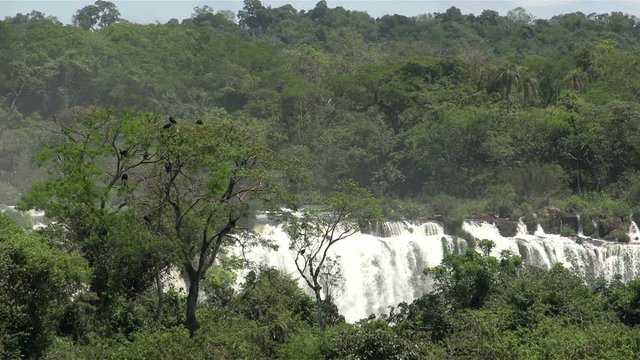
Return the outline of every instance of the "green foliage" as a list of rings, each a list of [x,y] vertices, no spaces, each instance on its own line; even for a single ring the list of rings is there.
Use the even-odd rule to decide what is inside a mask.
[[[604,237],[604,239],[607,240],[619,242],[629,242],[630,240],[628,237],[627,231],[621,229],[617,229],[607,233]]]
[[[2,275],[0,279],[0,301],[3,305],[0,311],[0,334],[3,357],[9,358],[28,357],[26,358],[38,357],[46,350],[52,340],[56,323],[60,318],[65,305],[71,302],[71,297],[78,291],[82,291],[82,284],[88,280],[89,270],[85,260],[77,256],[53,249],[42,239],[27,233],[15,226],[4,216],[0,216],[0,268]]]
[[[10,126],[0,137],[0,147],[9,155],[0,160],[0,181],[9,183],[24,193],[37,176],[28,160],[40,147],[24,126],[53,128],[49,120],[54,116],[65,124],[74,123],[75,114],[93,106],[142,108],[194,119],[222,107],[236,118],[255,117],[269,132],[267,141],[275,151],[296,151],[305,148],[304,165],[311,173],[315,190],[327,191],[348,177],[378,194],[398,198],[413,198],[445,194],[465,199],[492,192],[499,186],[513,185],[519,203],[525,200],[537,209],[568,191],[579,194],[608,190],[637,168],[636,84],[638,35],[629,16],[619,13],[588,16],[578,13],[533,20],[524,9],[515,9],[504,17],[488,9],[479,15],[462,14],[459,9],[417,17],[384,16],[376,21],[365,13],[319,3],[312,11],[299,11],[289,5],[273,8],[256,1],[246,1],[235,25],[232,14],[207,7],[196,8],[190,18],[161,25],[138,25],[121,21],[117,8],[110,2],[100,0],[77,11],[74,23],[93,32],[65,26],[41,13],[19,14],[2,22],[1,115]],[[493,204],[490,209],[499,212],[504,205]]]
[[[295,281],[277,270],[273,269],[267,269],[260,272],[257,276],[253,273],[248,275],[242,291],[239,295],[239,311],[248,319],[255,321],[260,330],[265,332],[265,337],[261,339],[259,345],[262,351],[270,357],[274,356],[280,347],[288,343],[290,338],[299,331],[307,331],[308,327],[316,322],[315,305],[312,298],[303,292]],[[286,351],[294,351],[293,347]],[[298,341],[305,341],[300,337]],[[313,336],[310,332],[306,335]]]
[[[78,123],[71,126],[59,123],[60,130],[52,130],[62,138],[61,142],[47,147],[39,154],[38,161],[49,168],[52,179],[34,186],[31,193],[22,200],[22,208],[43,208],[49,217],[65,225],[70,243],[78,247],[96,270],[90,287],[100,296],[102,308],[116,307],[120,294],[131,297],[144,292],[154,280],[158,289],[158,312],[162,307],[161,275],[172,264],[180,264],[193,285],[188,292],[187,318],[192,332],[196,330],[195,310],[200,282],[220,253],[234,242],[239,220],[247,214],[249,199],[270,205],[285,203],[293,197],[282,190],[298,178],[293,161],[287,162],[268,148],[260,127],[233,122],[221,111],[212,111],[199,121],[179,123],[171,117],[168,126],[161,124],[156,116],[129,111],[115,112],[109,110],[97,109],[84,115]],[[129,333],[142,325],[137,323],[133,325],[116,326],[117,331]]]
[[[126,23],[113,3],[101,0],[76,11],[71,27],[36,10],[0,21],[0,203],[14,204],[22,193],[21,209],[42,208],[57,225],[39,232],[44,238],[29,235],[0,217],[1,304],[6,305],[0,312],[3,358],[217,358],[221,359],[410,358],[632,358],[637,350],[635,282],[608,284],[595,294],[564,269],[521,269],[519,258],[488,256],[490,244],[459,231],[464,218],[489,213],[523,219],[531,232],[540,221],[545,230],[573,236],[575,229],[565,222],[579,213],[585,235],[625,242],[630,220],[638,218],[640,194],[640,76],[640,35],[635,17],[620,13],[586,15],[578,12],[539,20],[520,7],[502,16],[490,9],[473,16],[453,7],[441,13],[416,16],[388,15],[375,19],[365,13],[319,3],[309,11],[246,0],[235,24],[233,14],[206,6],[195,8],[191,18],[147,25]],[[327,239],[327,229],[347,231],[332,241],[369,226],[382,213],[372,194],[384,199],[384,217],[396,219],[438,218],[448,233],[467,238],[474,249],[450,255],[430,272],[436,291],[396,308],[390,319],[374,319],[345,327],[329,295],[339,282],[335,259],[309,260]],[[246,266],[226,251],[236,242],[241,220],[253,210],[295,205],[298,194],[322,208],[308,208],[290,223],[302,275],[317,272],[309,283],[317,296],[315,309],[293,280],[273,270],[258,271],[237,291],[234,272]],[[187,298],[162,287],[162,277],[177,266],[208,295],[199,306],[200,332],[195,334],[198,286],[192,287]],[[325,316],[328,330],[323,334],[312,326]],[[9,212],[25,228],[31,221]],[[177,124],[164,128],[167,116],[177,118]],[[308,187],[297,184],[310,173]],[[250,238],[245,245],[259,245],[260,239]],[[189,318],[191,333],[180,327]]]
[[[429,199],[434,215],[442,217],[444,228],[446,233],[457,234],[461,227],[464,220],[467,219],[475,214],[483,213],[487,208],[486,201],[482,199],[471,201],[446,195],[438,195],[430,199]]]
[[[576,230],[569,226],[564,226],[560,231],[560,235],[566,237],[571,237],[576,236]]]
[[[514,257],[506,257],[500,260],[488,255],[495,244],[488,240],[480,240],[477,244],[478,249],[483,253],[481,254],[473,248],[467,248],[463,254],[446,254],[441,265],[425,270],[426,274],[432,276],[434,281],[434,292],[445,299],[449,308],[454,309],[477,308],[482,307],[501,281],[501,277],[511,275],[521,264],[521,259]]]
[[[638,311],[637,305],[640,300],[640,281],[635,279],[623,285],[612,282],[606,294],[607,295],[608,305],[617,315],[621,322],[630,326],[637,326],[640,322],[640,314]]]
[[[85,30],[90,30],[95,29],[96,26],[101,28],[115,23],[120,21],[120,13],[114,3],[108,1],[98,0],[92,5],[88,5],[77,11],[73,18],[73,24]]]
[[[328,334],[330,346],[323,350],[324,359],[361,359],[365,360],[384,359],[418,359],[433,358],[438,355],[444,355],[428,343],[417,343],[395,332],[390,324],[383,320],[375,321],[375,320],[356,327],[341,327],[335,328]]]
[[[512,216],[516,204],[517,194],[513,186],[506,184],[503,185],[493,185],[488,188],[485,195],[488,199],[489,210],[497,214],[498,216],[507,218]]]
[[[561,194],[566,191],[567,176],[561,166],[550,164],[535,164],[529,163],[509,171],[505,176],[507,180],[511,183],[517,195],[522,199],[526,201],[538,200],[541,198],[548,198],[551,196]]]
[[[281,345],[278,349],[278,357],[284,359],[322,359],[322,336],[317,328],[307,328],[300,330],[291,336],[287,342]]]
[[[505,254],[501,260],[467,252],[464,257],[459,254],[456,262],[449,258],[436,273],[439,279],[435,291],[418,299],[411,304],[401,304],[398,312],[392,315],[396,330],[403,336],[419,341],[420,337],[429,336],[439,344],[441,353],[432,356],[439,358],[471,359],[480,358],[564,358],[577,354],[584,358],[632,358],[637,345],[637,332],[616,320],[616,315],[633,323],[634,319],[633,281],[627,288],[614,281],[609,285],[604,284],[599,293],[594,292],[568,270],[559,265],[547,269],[519,267],[520,261]],[[477,279],[491,278],[495,281],[486,293],[485,301],[480,306],[472,307],[468,301],[452,301],[467,298],[467,292],[453,292],[464,284],[481,284]]]

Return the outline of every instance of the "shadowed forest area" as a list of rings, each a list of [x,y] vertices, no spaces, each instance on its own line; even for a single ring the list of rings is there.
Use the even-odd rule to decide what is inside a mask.
[[[321,2],[307,12],[289,6],[265,7],[257,0],[246,0],[239,14],[197,7],[190,18],[145,25],[125,21],[114,4],[102,0],[78,10],[71,26],[37,11],[3,19],[0,28],[0,204],[45,210],[52,224],[35,231],[15,212],[0,216],[0,348],[3,358],[90,359],[485,359],[634,358],[640,350],[640,282],[601,281],[589,286],[562,266],[543,269],[524,267],[520,258],[507,253],[500,258],[489,256],[490,242],[478,241],[476,248],[446,256],[441,266],[424,271],[434,279],[433,291],[408,304],[398,304],[388,315],[346,324],[329,296],[321,297],[332,262],[317,263],[311,242],[337,238],[338,225],[357,232],[380,220],[437,218],[451,234],[459,233],[462,219],[483,214],[514,219],[571,237],[578,227],[562,227],[563,216],[580,213],[584,235],[627,243],[630,222],[640,218],[640,19],[628,14],[566,14],[539,20],[520,7],[503,16],[489,9],[473,16],[453,7],[445,12],[415,16],[388,15],[378,18]],[[288,275],[274,269],[249,267],[235,249],[270,245],[249,233],[247,221],[256,210],[270,210],[317,203],[320,211],[289,219],[289,234],[300,241],[293,247],[309,275],[309,294]],[[173,289],[167,277],[174,268],[185,274],[191,284],[185,294]],[[244,268],[242,286],[236,283]]]

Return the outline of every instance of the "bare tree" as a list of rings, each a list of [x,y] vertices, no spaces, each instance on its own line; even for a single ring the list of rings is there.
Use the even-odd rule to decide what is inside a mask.
[[[290,248],[296,251],[295,265],[300,275],[314,294],[318,311],[318,326],[322,332],[327,327],[325,309],[331,294],[330,289],[340,285],[341,276],[336,257],[331,257],[329,253],[331,248],[337,243],[353,235],[371,222],[380,216],[380,208],[378,202],[369,191],[358,186],[353,182],[345,182],[340,184],[335,192],[318,208],[307,208],[297,213],[288,213],[286,230],[291,239]]]

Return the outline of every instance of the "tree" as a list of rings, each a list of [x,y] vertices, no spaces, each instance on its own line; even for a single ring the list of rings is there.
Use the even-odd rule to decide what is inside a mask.
[[[518,7],[508,11],[507,18],[515,24],[524,25],[532,23],[535,18],[532,14],[528,12],[522,7]]]
[[[411,338],[395,331],[395,327],[383,319],[373,319],[369,321],[363,321],[357,326],[340,328],[330,334],[331,338],[323,353],[325,359],[349,359],[376,360],[380,359],[397,360],[438,359],[446,358],[442,352],[438,352],[433,344],[422,339]]]
[[[134,231],[142,227],[129,226],[127,234],[117,229],[124,224],[135,220],[142,223],[142,215],[136,216],[133,199],[139,183],[135,178],[145,167],[157,162],[157,157],[143,155],[150,145],[145,133],[154,125],[152,115],[129,112],[116,113],[109,110],[97,110],[90,113],[81,114],[75,125],[54,120],[55,128],[46,129],[51,141],[36,157],[37,164],[48,169],[50,177],[47,181],[35,184],[28,195],[23,198],[20,205],[22,209],[38,208],[46,211],[47,216],[58,223],[65,230],[64,246],[79,251],[96,271],[90,286],[100,297],[103,307],[108,307],[110,300],[119,294],[126,293],[130,295],[143,290],[145,276],[152,266],[144,261],[149,259],[145,254],[136,252],[132,255],[129,251],[140,242],[129,243],[124,239],[131,238],[138,240],[149,239],[145,234]]]
[[[71,303],[72,296],[82,290],[83,284],[88,278],[90,273],[86,263],[81,257],[52,248],[44,239],[27,233],[10,222],[4,215],[0,215],[0,304],[0,352],[3,358],[39,358],[50,343],[65,305]]]
[[[248,201],[280,201],[284,195],[283,185],[296,180],[291,161],[286,161],[268,148],[263,134],[257,125],[249,127],[225,118],[223,114],[214,114],[201,124],[181,123],[153,132],[154,154],[159,160],[145,182],[145,196],[140,198],[141,203],[152,223],[157,224],[159,233],[174,240],[180,259],[179,265],[188,278],[186,326],[193,336],[198,328],[196,312],[201,281],[220,255],[236,242],[243,231],[237,222],[248,213],[249,207]]]
[[[201,26],[209,26],[229,33],[238,32],[239,29],[235,22],[236,17],[234,13],[228,10],[220,11],[216,12],[212,7],[206,5],[202,7],[195,7],[191,16],[189,19],[184,20],[184,24],[190,23]]]
[[[257,35],[265,31],[269,24],[270,17],[269,16],[268,9],[263,6],[260,0],[245,0],[243,9],[238,12],[239,25],[242,27],[247,28],[252,34]]]
[[[489,240],[482,240],[477,244],[481,253],[470,247],[462,254],[447,254],[440,265],[425,270],[426,274],[433,276],[434,284],[434,292],[446,299],[449,311],[454,311],[469,308],[479,308],[483,307],[491,295],[500,288],[500,283],[507,277],[512,276],[522,264],[522,258],[511,255],[507,250],[500,259],[490,256],[494,243]]]
[[[588,76],[587,73],[580,69],[575,69],[570,71],[564,79],[564,83],[568,89],[579,92],[584,92],[586,84],[588,80]]]
[[[523,97],[523,107],[526,108],[536,100],[538,96],[538,82],[534,75],[529,72],[524,72],[522,81]]]
[[[153,234],[148,236],[141,230],[140,238],[154,242],[159,238],[171,242],[170,250],[155,246],[152,253],[138,253],[138,263],[147,264],[147,271],[162,272],[168,254],[178,254],[177,263],[190,279],[187,300],[187,326],[192,336],[197,329],[196,309],[200,283],[219,255],[237,240],[239,219],[248,214],[248,200],[281,200],[282,186],[294,179],[291,160],[286,162],[269,149],[258,125],[249,127],[228,119],[221,113],[211,114],[205,123],[185,122],[163,125],[155,115],[124,112],[120,114],[99,110],[82,118],[79,129],[61,124],[61,130],[55,130],[61,137],[62,143],[48,147],[40,156],[41,163],[49,167],[55,177],[44,183],[36,185],[23,202],[23,208],[37,207],[46,210],[47,216],[65,225],[71,237],[94,266],[113,258],[112,245],[120,236],[124,217],[143,225]],[[119,274],[113,267],[118,263],[109,261],[101,270],[101,275],[108,278],[93,284],[100,294],[110,294],[114,291],[105,292],[109,277]],[[136,261],[124,263],[135,266]],[[131,225],[130,231],[139,228]]]
[[[260,341],[261,350],[273,359],[276,355],[274,350],[288,342],[291,336],[302,329],[311,328],[314,324],[314,301],[298,284],[294,279],[276,269],[268,268],[257,272],[251,271],[248,275],[242,290],[238,297],[236,306],[245,317],[254,321],[262,328],[266,329],[266,337]]]
[[[92,5],[88,5],[77,11],[73,18],[73,24],[85,30],[95,30],[96,25],[100,28],[117,23],[117,22],[121,21],[119,11],[114,3],[108,1],[98,0]]]
[[[46,16],[44,13],[34,10],[27,14],[18,13],[12,18],[8,18],[4,20],[18,26],[30,28],[48,26],[59,26],[63,24],[54,16]]]
[[[318,324],[321,331],[325,330],[327,324],[325,319],[326,311],[331,295],[331,289],[339,284],[340,272],[335,257],[330,256],[329,251],[336,243],[351,236],[378,218],[380,214],[379,204],[369,191],[358,186],[352,180],[338,184],[336,191],[318,208],[307,208],[302,210],[300,214],[286,214],[288,219],[286,230],[291,239],[290,248],[296,251],[295,265],[300,275],[315,295],[318,314]]]
[[[504,95],[507,101],[508,107],[511,110],[511,96],[514,90],[520,87],[522,78],[522,70],[517,64],[507,63],[500,68],[496,79],[504,91]]]

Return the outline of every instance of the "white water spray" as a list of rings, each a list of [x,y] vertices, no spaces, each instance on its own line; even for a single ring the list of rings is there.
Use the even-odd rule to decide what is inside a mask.
[[[339,256],[339,262],[344,282],[335,299],[339,310],[350,323],[372,314],[387,313],[390,306],[394,306],[403,301],[409,302],[427,292],[430,286],[429,279],[422,273],[425,268],[440,265],[445,253],[463,250],[467,245],[466,240],[445,235],[441,225],[434,222],[389,222],[379,226],[373,234],[357,233],[333,246],[329,255]],[[492,240],[495,244],[492,255],[499,257],[502,250],[508,250],[515,255],[521,256],[527,265],[547,268],[559,262],[590,283],[600,276],[610,280],[616,274],[620,274],[623,280],[627,281],[640,276],[640,246],[633,244],[613,243],[595,240],[575,239],[545,233],[540,225],[533,235],[528,233],[524,224],[519,223],[517,234],[512,237],[502,236],[495,225],[484,222],[465,221],[462,228],[476,238]],[[289,250],[289,239],[281,225],[260,224],[253,229],[266,238],[272,239],[280,248],[276,251],[255,248],[248,256],[250,260],[259,264],[274,266],[299,279],[294,262],[296,252]],[[640,235],[637,226],[629,231]],[[305,284],[301,280],[300,285],[305,288]]]

